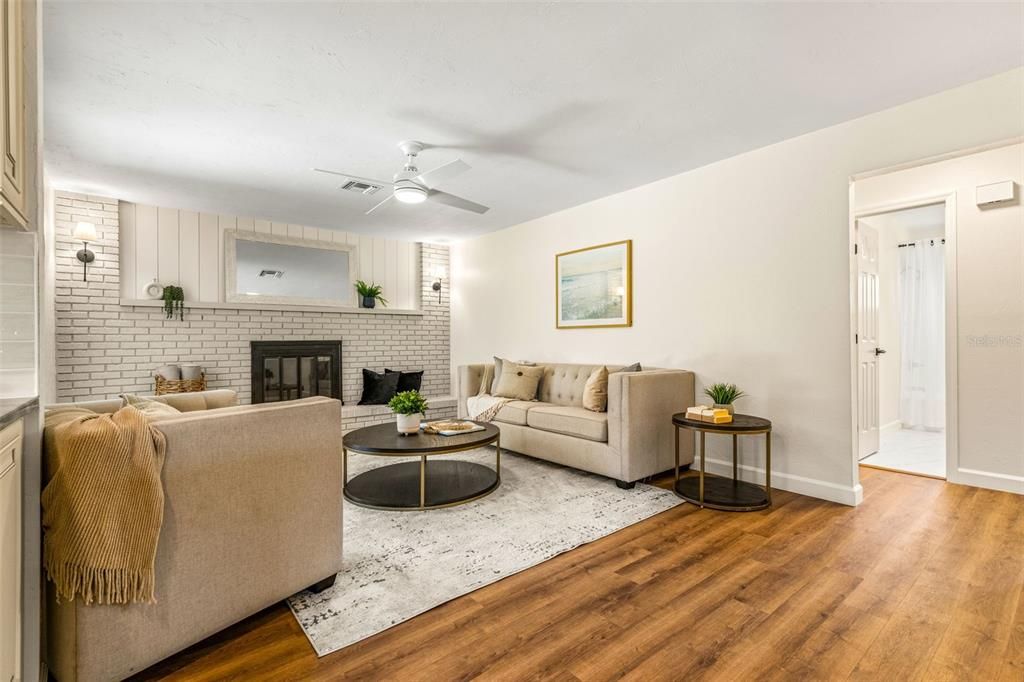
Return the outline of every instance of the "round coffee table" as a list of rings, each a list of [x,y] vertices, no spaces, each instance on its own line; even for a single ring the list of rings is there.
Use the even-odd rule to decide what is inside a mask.
[[[355,504],[372,509],[395,511],[435,509],[463,504],[488,495],[500,486],[500,430],[492,424],[476,422],[485,429],[471,433],[448,436],[420,432],[409,437],[399,434],[393,422],[352,430],[343,437],[343,446],[345,470],[344,497]],[[419,456],[419,460],[388,464],[357,475],[348,481],[348,452],[372,456],[393,457]],[[494,443],[496,448],[496,460],[494,469],[478,463],[459,460],[428,460],[436,456],[471,450]]]
[[[712,509],[727,511],[757,511],[771,506],[770,471],[771,461],[771,435],[772,425],[770,420],[750,415],[735,414],[730,424],[715,424],[686,418],[685,413],[679,413],[672,416],[675,434],[675,476],[674,491],[681,499]],[[765,483],[764,487],[740,480],[738,476],[738,435],[765,434],[766,440]],[[733,464],[732,479],[715,476],[705,479],[705,437],[707,433],[732,435]],[[679,478],[679,431],[680,427],[699,433],[701,463],[699,477]]]

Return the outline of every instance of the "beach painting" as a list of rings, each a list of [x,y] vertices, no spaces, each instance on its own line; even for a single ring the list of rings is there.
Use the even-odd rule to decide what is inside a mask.
[[[576,328],[632,326],[631,301],[632,296],[631,257],[632,245],[631,240],[617,242],[556,254],[556,327],[561,328]]]

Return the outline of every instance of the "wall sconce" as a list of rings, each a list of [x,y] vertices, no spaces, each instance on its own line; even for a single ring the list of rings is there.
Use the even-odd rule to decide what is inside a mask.
[[[431,288],[438,293],[438,303],[441,304],[442,300],[441,292],[442,288],[442,282],[446,274],[445,268],[442,266],[434,266],[431,271],[431,277],[435,279],[435,280]]]
[[[78,222],[73,232],[72,238],[83,241],[83,248],[77,252],[77,259],[83,263],[83,281],[87,281],[86,276],[86,271],[87,265],[95,260],[95,254],[88,249],[88,243],[96,241],[97,237],[96,229],[94,224],[86,222]]]

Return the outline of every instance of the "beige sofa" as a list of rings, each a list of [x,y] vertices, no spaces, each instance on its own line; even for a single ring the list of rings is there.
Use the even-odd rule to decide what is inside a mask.
[[[156,604],[119,606],[56,602],[51,582],[47,584],[47,663],[60,682],[122,679],[238,621],[308,587],[326,588],[342,566],[342,502],[341,403],[335,399],[313,398],[269,404],[238,406],[234,391],[211,391],[162,398],[185,413],[155,423],[166,436],[167,448],[163,476],[165,511],[156,560]],[[77,403],[100,413],[118,409],[120,400]],[[53,455],[47,452],[47,481],[51,474]],[[43,435],[49,452],[52,448],[52,433]]]
[[[671,416],[694,404],[694,375],[691,371],[668,369],[650,369],[638,372],[616,372],[619,366],[609,365],[608,412],[593,412],[581,407],[584,384],[597,365],[535,363],[545,366],[536,401],[513,401],[501,408],[494,420],[501,432],[501,446],[510,450],[613,478],[622,487],[632,487],[637,480],[674,468],[675,439]],[[458,367],[458,396],[460,416],[471,418],[470,399],[479,394],[486,364],[475,364]],[[680,443],[680,464],[688,466],[694,459],[693,438],[681,438]]]

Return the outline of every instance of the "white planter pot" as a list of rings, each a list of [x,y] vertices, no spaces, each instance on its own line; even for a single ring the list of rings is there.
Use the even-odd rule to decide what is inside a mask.
[[[415,414],[396,414],[396,421],[398,432],[407,435],[417,433],[419,430],[420,423],[423,417],[421,413]]]

